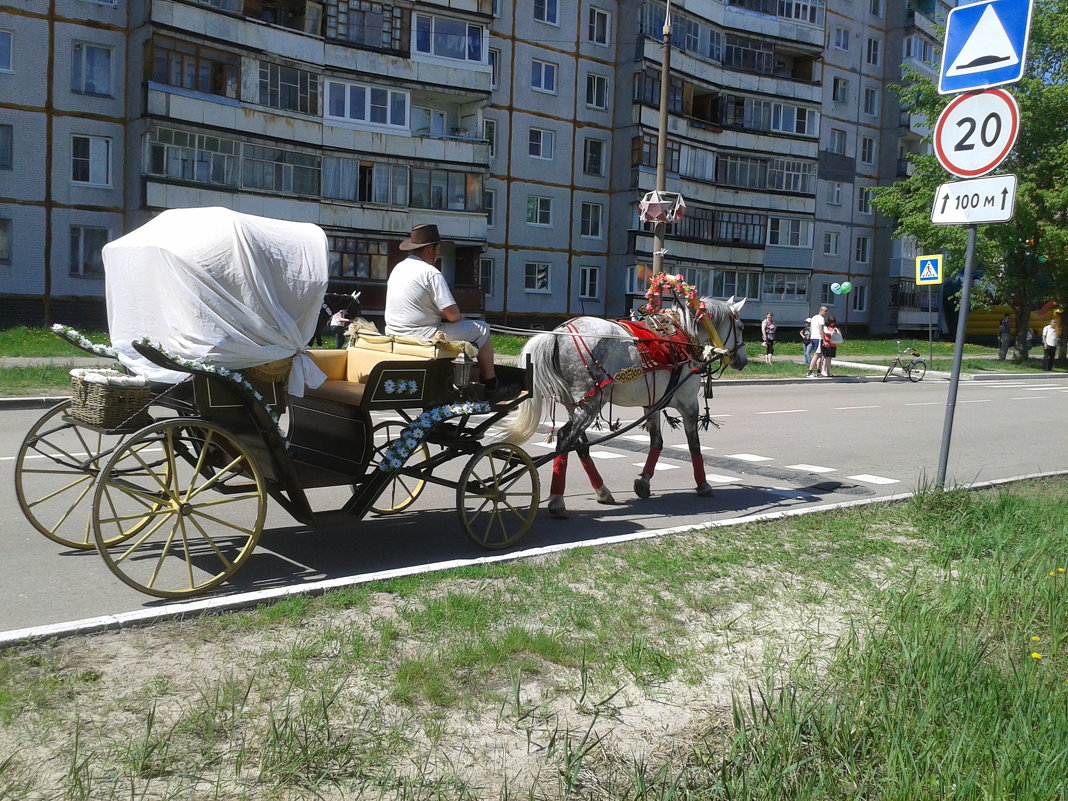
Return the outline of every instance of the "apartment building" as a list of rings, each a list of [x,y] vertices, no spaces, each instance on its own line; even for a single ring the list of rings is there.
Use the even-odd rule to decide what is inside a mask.
[[[445,251],[442,265],[464,310],[510,324],[548,326],[576,313],[620,317],[639,301],[652,265],[653,230],[638,219],[637,202],[655,183],[665,4],[646,0],[49,0],[48,8],[25,4],[0,8],[0,298],[0,323],[49,319],[81,323],[102,320],[100,247],[164,208],[211,205],[320,224],[329,234],[333,288],[359,288],[370,313],[382,308],[385,277],[411,224],[431,220],[456,244]],[[935,10],[883,0],[673,0],[666,183],[686,198],[686,215],[668,230],[664,268],[681,273],[705,295],[745,297],[750,321],[771,310],[782,323],[800,322],[822,300],[851,326],[885,331],[910,322],[916,295],[908,289],[913,246],[891,239],[888,223],[872,212],[866,189],[896,180],[906,155],[922,146],[923,120],[903,119],[885,85],[899,78],[900,53],[920,66],[933,62]],[[855,286],[850,296],[833,295],[829,284],[848,280]]]

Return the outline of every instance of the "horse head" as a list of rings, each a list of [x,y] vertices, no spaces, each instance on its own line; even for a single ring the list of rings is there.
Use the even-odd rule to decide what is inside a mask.
[[[708,313],[700,318],[700,324],[693,328],[699,339],[711,347],[710,361],[718,357],[735,370],[743,370],[747,364],[748,360],[743,337],[743,325],[740,318],[740,313],[745,303],[745,298],[736,301],[733,296],[725,301],[705,297],[701,299]]]

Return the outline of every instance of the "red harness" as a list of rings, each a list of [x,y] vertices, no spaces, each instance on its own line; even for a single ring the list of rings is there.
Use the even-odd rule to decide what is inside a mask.
[[[642,368],[646,371],[654,370],[673,369],[689,362],[694,354],[694,344],[681,328],[675,325],[673,333],[667,334],[652,329],[643,321],[619,320],[615,321],[637,339],[636,346],[642,361]]]

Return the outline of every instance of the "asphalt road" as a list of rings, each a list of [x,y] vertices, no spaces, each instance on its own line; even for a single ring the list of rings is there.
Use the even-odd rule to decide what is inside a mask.
[[[517,551],[752,515],[774,510],[805,509],[914,491],[935,481],[949,386],[945,381],[877,383],[819,379],[797,383],[771,382],[717,385],[711,408],[720,427],[703,434],[706,468],[716,492],[710,499],[696,496],[682,431],[665,430],[666,447],[648,500],[637,499],[631,485],[645,459],[645,437],[637,431],[596,448],[594,452],[617,505],[597,505],[577,459],[573,459],[567,487],[568,520],[554,520],[544,511]],[[231,595],[406,567],[414,564],[472,558],[482,553],[464,537],[456,519],[456,502],[452,490],[431,486],[407,513],[387,518],[371,517],[328,529],[309,530],[272,503],[264,535],[249,563],[214,595]],[[144,596],[118,582],[95,552],[66,550],[39,535],[22,517],[14,493],[14,461],[20,441],[42,411],[6,409],[0,417],[0,509],[4,510],[0,549],[0,632],[161,606],[164,602]],[[960,383],[946,485],[962,484],[1068,470],[1068,377],[1042,377]],[[344,499],[336,490],[316,490],[311,494],[317,511],[338,508]],[[532,455],[545,453],[551,446],[538,436],[526,446]],[[548,492],[550,466],[541,467],[543,499]]]

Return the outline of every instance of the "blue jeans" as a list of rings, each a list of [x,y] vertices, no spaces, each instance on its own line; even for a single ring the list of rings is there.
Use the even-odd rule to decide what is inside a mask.
[[[813,352],[815,348],[812,340],[806,340],[804,346],[804,360],[806,365],[810,365]]]

